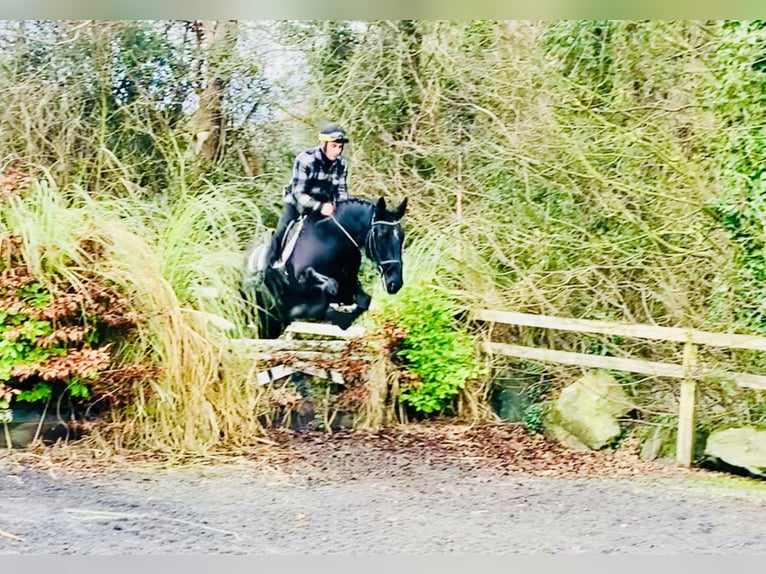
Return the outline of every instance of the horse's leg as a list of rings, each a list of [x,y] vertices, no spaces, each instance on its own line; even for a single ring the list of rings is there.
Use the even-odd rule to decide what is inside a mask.
[[[371,296],[362,289],[361,285],[357,280],[356,285],[356,291],[353,298],[355,304],[351,310],[347,312],[342,312],[328,307],[326,315],[327,320],[344,330],[351,326],[354,321],[366,311],[368,310],[371,302]]]
[[[312,267],[307,267],[298,273],[297,281],[300,291],[295,297],[296,301],[289,308],[287,315],[290,321],[306,318],[323,319],[330,302],[337,294],[339,289],[338,282],[333,278],[319,273]]]
[[[298,281],[299,285],[308,292],[313,288],[317,288],[329,297],[337,296],[339,289],[338,281],[333,278],[319,273],[312,267],[308,267],[301,272]]]
[[[323,318],[328,307],[328,303],[325,296],[320,293],[315,300],[306,301],[292,305],[288,313],[289,322],[301,319],[309,319],[307,318],[319,319]]]
[[[323,320],[330,303],[330,299],[328,293],[324,290],[316,287],[308,291],[304,292],[296,301],[292,303],[287,314],[290,321],[307,318],[310,318]]]
[[[270,339],[279,337],[286,326],[284,319],[285,315],[282,308],[282,299],[285,294],[287,286],[287,279],[282,273],[269,267],[270,260],[273,258],[271,237],[264,237],[261,242],[254,242],[246,256],[242,279],[239,290],[240,300],[242,305],[246,323],[257,332],[257,336]]]
[[[357,291],[354,297],[354,301],[358,310],[360,315],[369,309],[371,302],[371,296],[365,292],[362,288],[361,284],[357,282]]]
[[[363,290],[361,285],[357,280],[357,290],[354,297],[355,306],[349,314],[352,322],[369,309],[371,301],[371,296]]]
[[[240,289],[240,300],[243,306],[243,310],[248,327],[253,329],[257,332],[257,336],[261,338],[273,339],[279,337],[285,326],[280,318],[281,314],[278,305],[271,296],[263,291],[263,286],[259,289]]]
[[[272,268],[268,268],[248,276],[244,280],[240,291],[244,296],[247,313],[247,320],[256,328],[258,337],[272,339],[279,337],[286,326],[284,319],[285,315],[283,311],[283,299],[285,292],[286,281],[280,272]]]
[[[334,325],[335,325],[344,330],[351,326],[355,317],[349,312],[343,312],[328,306],[325,313],[324,320],[329,322]]]
[[[263,298],[260,289],[263,289],[262,275],[252,274],[244,278],[239,288],[239,300],[247,328],[252,328],[260,331],[261,315],[261,311],[263,303]]]
[[[286,326],[282,318],[283,315],[280,307],[281,303],[275,298],[273,294],[262,289],[256,292],[256,303],[255,312],[257,319],[258,338],[274,339],[279,337]]]

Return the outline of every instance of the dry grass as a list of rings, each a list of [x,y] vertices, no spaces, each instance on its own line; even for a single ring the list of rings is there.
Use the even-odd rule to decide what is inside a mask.
[[[378,355],[371,360],[367,368],[366,381],[362,384],[366,394],[356,410],[354,422],[354,428],[361,430],[378,430],[387,425],[394,424],[396,420],[395,407],[398,394],[398,375],[392,368],[389,356]]]
[[[120,291],[134,315],[141,318],[136,332],[117,349],[117,363],[158,366],[159,376],[137,380],[132,391],[133,404],[120,412],[111,413],[112,425],[101,429],[102,439],[116,449],[141,447],[165,454],[169,459],[214,452],[222,448],[256,444],[262,435],[258,392],[246,379],[246,372],[221,378],[221,354],[229,334],[209,318],[228,319],[232,330],[237,330],[239,318],[232,261],[219,257],[227,243],[226,253],[237,256],[234,222],[226,215],[243,206],[220,194],[188,198],[184,210],[161,214],[145,203],[115,205],[111,200],[96,200],[78,188],[60,192],[50,181],[39,183],[23,195],[5,204],[2,212],[4,228],[22,238],[22,257],[35,277],[52,283],[62,278],[72,286],[83,285],[85,277],[96,277]],[[197,287],[206,286],[211,276],[219,281],[212,286],[222,292],[219,302],[208,302],[204,313],[190,296]],[[80,247],[87,238],[89,250]],[[216,267],[228,270],[216,275]]]

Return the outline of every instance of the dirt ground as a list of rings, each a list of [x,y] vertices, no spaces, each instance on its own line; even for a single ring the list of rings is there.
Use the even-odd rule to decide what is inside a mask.
[[[459,426],[433,423],[374,433],[346,432],[332,433],[275,431],[269,451],[165,470],[143,460],[111,465],[84,463],[76,456],[65,462],[42,452],[0,451],[0,554],[260,554],[503,554],[507,553],[718,554],[766,554],[766,483],[698,469],[682,470],[668,464],[643,462],[628,449],[606,453],[582,453],[566,449],[513,425]]]

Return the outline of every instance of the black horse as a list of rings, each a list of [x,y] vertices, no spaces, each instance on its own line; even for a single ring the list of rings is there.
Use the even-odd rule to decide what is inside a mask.
[[[292,250],[286,260],[276,265],[268,266],[270,241],[250,249],[246,257],[241,292],[248,310],[248,317],[257,323],[259,336],[266,338],[277,338],[292,321],[300,319],[315,319],[334,324],[344,329],[369,308],[371,297],[363,290],[358,278],[363,253],[376,264],[388,294],[397,293],[403,284],[402,249],[404,234],[401,225],[407,202],[406,197],[396,209],[388,210],[382,197],[375,203],[358,198],[337,202],[335,214],[325,218],[305,217]],[[339,306],[349,307],[342,311]]]

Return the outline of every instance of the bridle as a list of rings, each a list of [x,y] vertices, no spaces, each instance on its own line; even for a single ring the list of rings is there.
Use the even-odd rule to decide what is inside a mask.
[[[384,225],[399,226],[401,219],[392,222],[379,220],[375,220],[375,215],[373,214],[365,242],[365,252],[369,259],[376,262],[379,273],[384,276],[384,265],[401,264],[401,258],[395,259],[379,260],[377,245],[375,241],[375,236],[373,232],[375,225]],[[361,246],[337,219],[334,215],[328,216],[357,249],[361,251]]]
[[[375,225],[383,225],[398,226],[401,220],[397,220],[392,222],[386,221],[376,221],[373,216],[370,227],[370,230],[367,235],[365,247],[368,257],[376,263],[380,274],[384,276],[384,265],[401,264],[401,258],[394,259],[380,260],[378,253],[377,245],[373,231]]]

